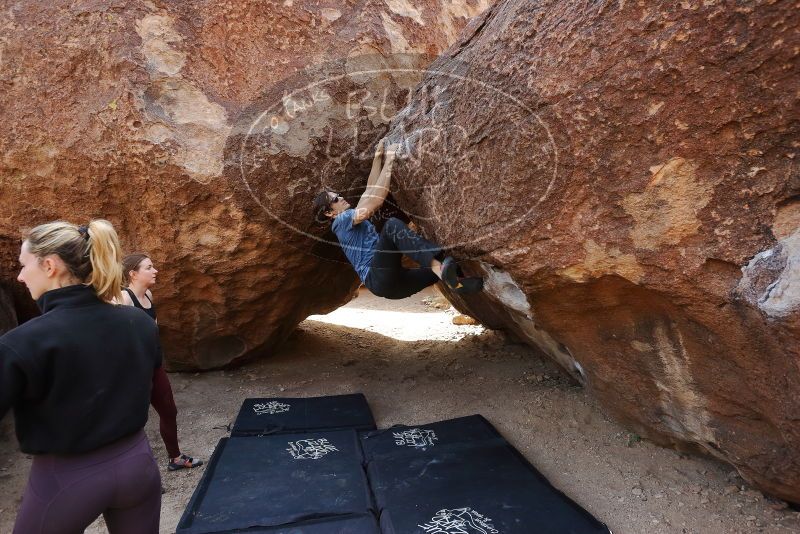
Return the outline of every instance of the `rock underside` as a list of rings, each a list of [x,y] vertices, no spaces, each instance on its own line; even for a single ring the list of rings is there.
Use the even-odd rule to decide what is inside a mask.
[[[476,296],[449,295],[458,307],[491,327],[508,329],[547,353],[602,401],[609,413],[638,433],[659,442],[706,453],[734,464],[745,478],[770,493],[800,502],[800,176],[798,172],[800,15],[794,2],[757,2],[735,8],[722,2],[607,2],[507,0],[494,5],[469,26],[461,40],[430,67],[430,73],[411,96],[411,104],[391,123],[390,138],[405,143],[393,193],[399,204],[432,240],[454,247],[468,273],[486,276],[487,291]]]
[[[0,135],[0,238],[17,246],[24,228],[59,218],[83,225],[90,218],[105,217],[115,224],[127,252],[146,251],[161,271],[155,290],[166,358],[172,369],[211,369],[269,351],[309,314],[331,311],[351,298],[359,282],[338,248],[314,235],[310,201],[323,184],[339,187],[350,196],[358,194],[370,164],[373,148],[429,62],[455,40],[467,21],[488,5],[488,0],[406,2],[402,0],[330,3],[302,0],[264,5],[260,2],[79,1],[64,5],[42,2],[15,4],[2,12],[0,115],[7,126]],[[15,287],[16,265],[0,271],[0,283]]]

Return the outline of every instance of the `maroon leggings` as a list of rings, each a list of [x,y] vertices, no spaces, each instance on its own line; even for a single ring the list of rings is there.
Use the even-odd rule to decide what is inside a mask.
[[[74,534],[81,533],[102,513],[109,531],[113,534],[156,534],[159,530],[161,499],[159,471],[144,432],[139,432],[88,453],[72,455],[36,455],[33,460],[27,485],[15,523],[14,534]]]
[[[181,455],[178,443],[177,430],[177,411],[170,383],[166,373],[162,366],[154,370],[151,397],[151,404],[159,416],[160,420],[160,433],[165,445],[169,458],[175,458]]]

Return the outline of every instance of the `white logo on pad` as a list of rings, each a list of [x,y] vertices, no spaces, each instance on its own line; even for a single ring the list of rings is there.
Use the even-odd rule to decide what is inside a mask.
[[[470,508],[466,507],[457,509],[443,509],[438,511],[429,522],[418,526],[424,530],[427,534],[498,534],[499,531],[492,526],[492,520]]]
[[[438,439],[434,431],[424,429],[415,428],[399,432],[393,432],[396,445],[400,446],[419,447],[434,446],[434,441]]]
[[[320,459],[331,452],[338,451],[336,447],[328,442],[324,437],[319,439],[305,439],[294,442],[288,442],[290,449],[287,449],[296,460],[305,459],[309,459],[316,460]]]
[[[286,412],[290,410],[290,405],[282,403],[275,401],[271,401],[267,403],[260,403],[254,404],[253,408],[254,412],[258,415],[262,415],[267,414],[271,415]]]

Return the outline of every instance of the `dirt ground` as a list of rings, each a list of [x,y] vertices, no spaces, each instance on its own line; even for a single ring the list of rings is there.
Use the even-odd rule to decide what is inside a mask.
[[[687,533],[712,534],[800,532],[800,513],[764,496],[744,483],[731,467],[709,459],[686,456],[639,439],[608,419],[585,391],[560,375],[554,365],[533,349],[478,326],[457,326],[451,323],[456,311],[435,308],[436,293],[432,290],[402,301],[387,301],[365,293],[330,315],[309,317],[273,356],[234,370],[203,373],[170,375],[178,408],[180,445],[185,452],[207,460],[246,397],[309,396],[364,392],[381,428],[397,423],[418,424],[477,413],[484,415],[555,485],[608,525],[615,534]],[[31,460],[19,452],[7,417],[0,429],[0,533],[11,532]],[[166,492],[163,498],[160,532],[172,533],[202,473],[203,467],[188,471],[161,473]],[[157,417],[153,412],[146,429],[158,458],[166,456],[157,427]],[[106,532],[101,519],[86,532]]]

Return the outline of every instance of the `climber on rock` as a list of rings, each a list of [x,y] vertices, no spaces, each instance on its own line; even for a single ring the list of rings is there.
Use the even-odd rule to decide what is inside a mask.
[[[379,209],[388,195],[398,145],[391,145],[384,148],[385,143],[382,139],[378,144],[366,188],[355,209],[338,193],[327,190],[320,192],[312,202],[317,222],[332,222],[332,228],[346,256],[354,267],[364,285],[375,295],[391,299],[400,299],[408,297],[441,280],[456,293],[463,294],[475,293],[482,289],[482,278],[462,277],[454,258],[445,256],[441,248],[418,235],[399,219],[391,218],[386,221],[381,232],[377,232],[369,217]],[[408,269],[401,265],[402,254],[419,263],[420,268]]]

